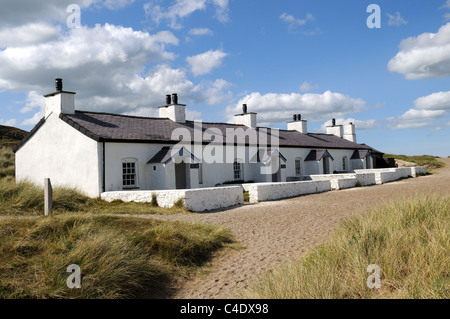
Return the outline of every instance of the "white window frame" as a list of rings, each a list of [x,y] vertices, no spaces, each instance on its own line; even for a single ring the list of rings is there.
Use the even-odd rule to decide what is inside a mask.
[[[122,166],[121,165],[122,175],[122,188],[125,189],[134,189],[139,188],[138,166],[138,160],[134,158],[126,158],[121,160]],[[127,184],[126,179],[127,181],[127,176],[131,176],[130,181],[134,181],[134,183],[132,184]]]

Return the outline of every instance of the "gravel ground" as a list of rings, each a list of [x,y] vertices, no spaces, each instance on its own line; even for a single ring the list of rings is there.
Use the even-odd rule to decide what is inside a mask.
[[[448,165],[433,175],[407,179],[382,185],[363,187],[304,196],[285,200],[244,205],[236,208],[218,212],[203,214],[157,216],[142,216],[146,218],[155,218],[167,220],[178,220],[207,223],[224,226],[232,231],[236,238],[245,248],[238,251],[233,250],[215,258],[210,273],[197,275],[194,279],[179,283],[179,286],[159,297],[167,298],[206,299],[235,297],[236,293],[265,272],[276,267],[285,261],[306,253],[313,247],[325,242],[331,233],[342,220],[350,216],[363,213],[367,210],[399,200],[421,195],[450,195],[450,159],[440,159]]]

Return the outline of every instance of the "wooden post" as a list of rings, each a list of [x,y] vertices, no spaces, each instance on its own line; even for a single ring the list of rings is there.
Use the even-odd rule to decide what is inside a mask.
[[[47,216],[51,215],[52,213],[52,187],[51,182],[49,178],[45,178],[44,181],[44,215]]]

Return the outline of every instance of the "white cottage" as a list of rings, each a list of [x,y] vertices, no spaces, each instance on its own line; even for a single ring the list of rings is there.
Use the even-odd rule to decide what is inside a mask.
[[[124,190],[157,190],[213,187],[223,184],[249,182],[280,182],[302,180],[308,175],[352,172],[356,169],[377,167],[376,158],[382,157],[382,153],[364,144],[356,144],[355,127],[352,123],[327,127],[327,134],[307,133],[307,122],[295,114],[293,121],[287,123],[287,130],[279,130],[257,126],[257,114],[248,112],[245,104],[242,114],[235,115],[235,124],[195,122],[186,120],[185,105],[179,103],[177,94],[166,95],[166,104],[159,108],[159,118],[141,117],[75,110],[74,92],[62,91],[62,79],[56,79],[56,92],[45,95],[45,115],[29,134],[14,149],[16,156],[16,181],[27,180],[41,184],[45,178],[50,178],[53,185],[75,187],[92,197],[98,197],[102,192]]]

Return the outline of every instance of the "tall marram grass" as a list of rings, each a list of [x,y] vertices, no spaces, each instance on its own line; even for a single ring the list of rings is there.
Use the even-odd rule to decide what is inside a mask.
[[[221,228],[213,226],[122,217],[94,216],[63,216],[30,220],[0,220],[0,298],[137,298],[157,294],[167,288],[173,278],[177,276],[185,276],[206,262],[214,252],[231,242],[231,233]],[[80,289],[69,289],[65,283],[70,274],[66,272],[67,267],[73,263],[80,267],[82,277]]]
[[[260,281],[253,283],[240,297],[254,298],[376,298],[450,298],[450,198],[427,198],[398,202],[394,204],[351,219],[343,223],[328,243],[316,249],[306,257],[289,263],[267,274]],[[375,264],[381,268],[381,289],[368,289],[367,284],[368,273],[367,266]]]

